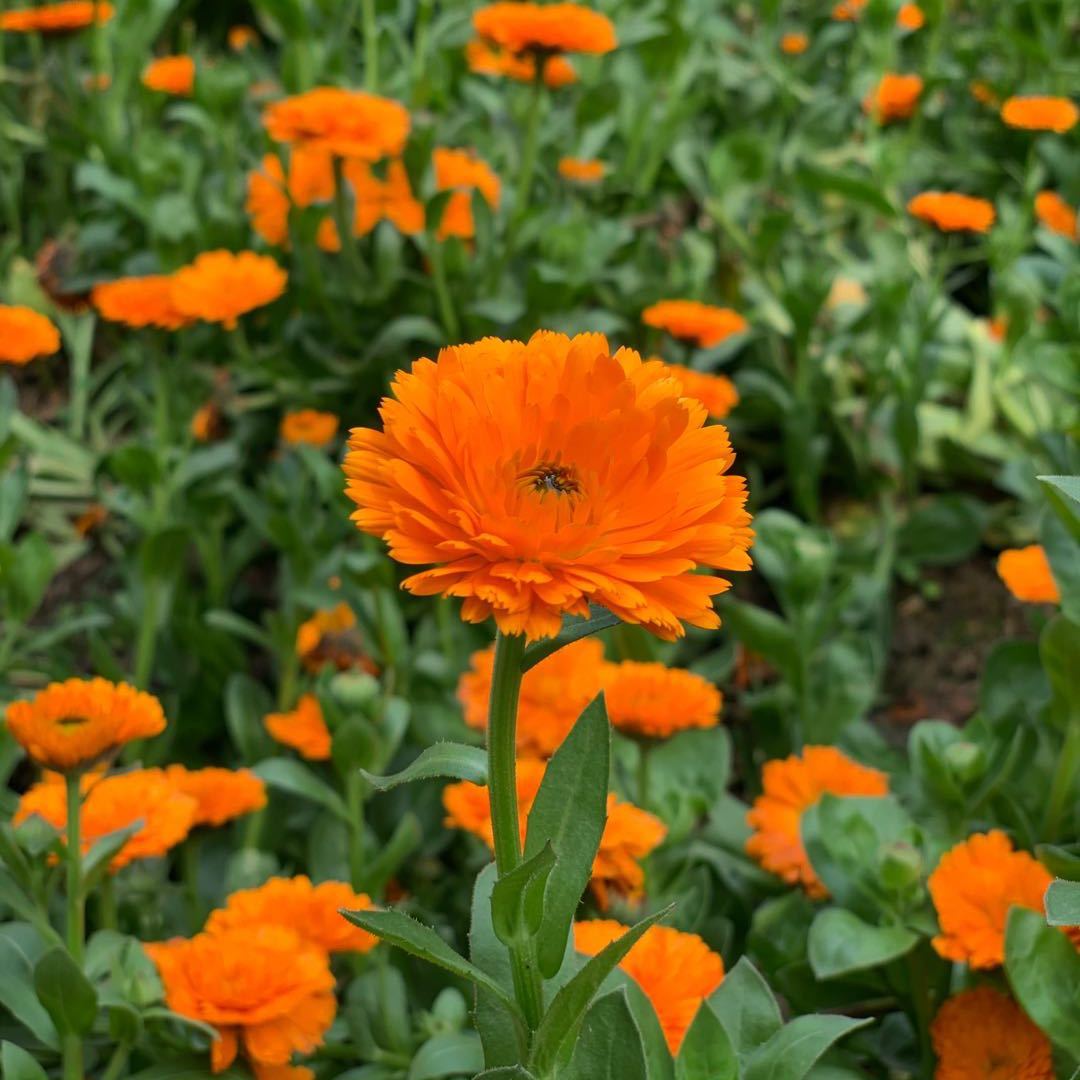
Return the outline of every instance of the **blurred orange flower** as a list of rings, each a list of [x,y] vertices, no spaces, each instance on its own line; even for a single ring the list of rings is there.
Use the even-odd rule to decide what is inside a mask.
[[[149,63],[142,73],[141,81],[148,89],[176,96],[191,96],[194,90],[196,71],[194,58],[184,55],[159,57]]]
[[[264,782],[248,769],[231,769],[212,767],[189,770],[181,765],[169,765],[165,771],[166,778],[180,791],[196,800],[197,805],[193,826],[207,825],[218,826],[243,815],[257,811],[266,806],[267,798]]]
[[[574,52],[601,54],[613,50],[617,44],[614,24],[603,14],[574,3],[542,4],[510,1],[490,4],[473,12],[473,27],[480,36],[514,53],[531,52],[553,53]]]
[[[530,54],[517,54],[505,49],[495,48],[481,39],[475,39],[466,44],[466,62],[473,73],[501,77],[505,77],[524,82],[532,82],[535,77],[536,59]],[[578,77],[574,67],[561,55],[547,56],[543,61],[543,80],[549,88],[555,89],[574,83]]]
[[[223,431],[224,425],[221,410],[215,402],[209,401],[200,406],[192,417],[189,427],[192,437],[199,442],[209,442],[219,437]]]
[[[258,38],[257,32],[251,25],[233,25],[228,31],[227,40],[230,49],[235,52],[240,52],[256,42]]]
[[[302,209],[317,203],[328,202],[334,198],[335,184],[331,156],[323,151],[296,146],[289,155],[288,183],[278,154],[264,155],[260,168],[248,173],[246,209],[254,230],[268,243],[278,246],[287,246],[289,238],[289,213],[291,204]]]
[[[896,22],[900,28],[912,31],[922,28],[925,24],[925,15],[921,8],[915,3],[903,3],[899,9]]]
[[[1035,198],[1034,205],[1038,220],[1048,229],[1071,240],[1077,240],[1077,213],[1057,192],[1046,190],[1038,193]]]
[[[805,52],[809,46],[809,38],[807,34],[802,32],[788,32],[783,35],[780,40],[780,48],[782,52],[788,55],[799,55]]]
[[[1060,593],[1044,549],[1040,544],[1017,549],[1006,549],[1000,553],[997,562],[998,575],[1016,599],[1028,603],[1060,603]]]
[[[931,191],[917,195],[909,201],[907,208],[912,215],[946,232],[961,231],[988,232],[996,219],[996,212],[992,203],[987,200],[957,193]]]
[[[375,664],[363,651],[363,641],[356,627],[356,616],[347,603],[342,602],[332,609],[319,610],[298,628],[295,650],[308,671],[317,672],[326,664],[332,664],[341,671],[358,668],[373,675],[378,673]]]
[[[235,329],[239,316],[272,302],[282,295],[286,286],[287,274],[272,258],[247,251],[236,254],[223,250],[202,253],[190,264],[177,271],[172,278],[172,301],[177,310],[187,317],[221,323],[226,330]]]
[[[338,417],[334,414],[311,409],[303,409],[286,413],[280,424],[280,434],[283,441],[291,445],[308,445],[324,449],[332,442],[337,432],[339,424]]]
[[[400,159],[394,159],[387,165],[385,179],[380,179],[366,162],[350,161],[346,163],[344,173],[354,191],[355,205],[353,229],[356,236],[369,234],[381,220],[388,220],[401,232],[407,235],[415,235],[423,231],[425,222],[424,206],[415,198],[404,162]]]
[[[192,320],[175,308],[172,297],[172,277],[168,275],[151,275],[139,277],[129,277],[95,285],[91,294],[91,301],[101,316],[110,321],[119,322],[134,328],[153,327],[168,330],[176,330],[189,324]]]
[[[492,208],[497,209],[500,203],[501,189],[499,178],[484,161],[469,150],[436,147],[433,153],[436,186],[439,191],[454,191],[444,209],[438,231],[439,240],[454,236],[469,240],[476,234],[472,203],[472,191],[477,189]]]
[[[722,694],[711,682],[687,670],[670,668],[660,663],[646,663],[625,661],[613,667],[605,686],[605,700],[610,721],[615,728],[627,734],[647,738],[665,738],[683,730],[715,727],[720,721]]]
[[[61,342],[59,331],[48,318],[27,307],[0,304],[0,362],[22,365],[37,357],[51,355],[59,350]]]
[[[854,21],[858,19],[869,0],[840,0],[834,6],[832,10],[832,18],[837,21]]]
[[[723,419],[739,403],[739,395],[734,383],[726,376],[699,372],[679,364],[667,363],[661,360],[665,365],[668,375],[676,379],[682,387],[683,394],[700,402],[713,419]]]
[[[558,172],[565,179],[584,184],[594,184],[602,181],[607,172],[605,164],[601,161],[593,159],[582,159],[571,157],[562,157],[558,163]]]
[[[755,831],[746,844],[746,850],[762,867],[790,884],[801,884],[809,896],[819,900],[829,894],[809,862],[801,838],[801,817],[804,812],[819,801],[824,794],[843,796],[885,796],[888,792],[888,777],[880,771],[860,765],[835,748],[827,746],[806,746],[801,754],[767,762],[762,771],[762,792],[747,815],[747,823]]]
[[[326,760],[330,757],[332,738],[323,716],[323,712],[318,699],[313,693],[301,695],[293,711],[269,714],[263,720],[269,733],[275,740],[296,750],[301,756],[311,760]]]
[[[86,510],[77,516],[72,523],[75,530],[81,537],[87,537],[98,531],[108,519],[108,511],[103,505],[95,503],[88,506]]]
[[[974,81],[969,84],[969,89],[972,95],[979,103],[990,106],[996,106],[999,100],[995,92],[987,83],[980,81]]]
[[[85,28],[97,22],[104,23],[114,16],[114,5],[103,0],[64,0],[58,3],[46,4],[29,8],[17,8],[0,12],[0,31],[19,32],[63,33]]]
[[[886,73],[863,101],[863,110],[883,124],[907,118],[913,115],[923,90],[924,84],[921,76],[909,74]]]
[[[667,331],[674,337],[695,341],[700,347],[709,348],[720,343],[728,337],[749,329],[746,320],[738,313],[730,309],[688,300],[665,300],[652,305],[643,311],[642,320],[646,325]]]
[[[279,142],[292,143],[338,156],[373,161],[401,154],[410,128],[409,112],[397,102],[372,94],[333,87],[319,87],[272,104],[263,113],[264,124],[271,139]]]
[[[1022,129],[1048,131],[1062,134],[1074,127],[1080,117],[1080,111],[1074,103],[1067,98],[1048,96],[1015,96],[1007,99],[1001,107],[1001,118],[1009,126]]]
[[[472,833],[494,850],[493,830],[487,786],[465,781],[461,781],[444,786],[442,796],[443,806],[447,813],[443,823],[450,828],[458,828]],[[537,759],[523,758],[517,760],[515,777],[519,812],[520,837],[523,847],[526,834],[527,817],[535,799],[546,769],[546,762]]]
[[[1003,342],[1007,338],[1009,327],[1009,322],[1007,317],[1003,316],[995,316],[988,321],[987,330],[990,337],[997,342]]]

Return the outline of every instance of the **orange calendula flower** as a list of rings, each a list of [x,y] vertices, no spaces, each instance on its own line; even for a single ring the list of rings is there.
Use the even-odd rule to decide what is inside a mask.
[[[298,95],[286,98],[267,107],[262,118],[271,140],[304,146],[337,156],[372,161],[401,155],[410,127],[409,112],[397,102],[372,94],[333,87],[319,87]]]
[[[111,19],[115,13],[113,5],[103,0],[65,0],[61,2],[26,8],[19,8],[0,12],[0,31],[19,32],[62,33],[83,29],[96,23],[103,23]]]
[[[436,186],[439,191],[453,190],[454,194],[449,199],[444,209],[438,232],[439,240],[454,236],[464,239],[470,239],[476,234],[472,203],[472,192],[477,189],[492,208],[497,209],[500,203],[501,187],[499,179],[486,162],[468,150],[437,147],[433,153]]]
[[[800,55],[806,51],[809,46],[809,38],[807,34],[802,32],[788,32],[783,35],[780,40],[780,50],[787,55]]]
[[[196,799],[178,790],[161,769],[139,769],[99,779],[88,777],[84,779],[84,796],[80,814],[81,846],[83,855],[105,836],[138,823],[140,827],[124,844],[110,862],[110,869],[116,871],[136,860],[162,856],[185,839],[194,825],[198,807]],[[20,799],[13,821],[17,825],[36,814],[62,833],[67,828],[66,785],[47,779],[31,787]]]
[[[221,323],[226,330],[234,329],[240,316],[276,300],[285,290],[287,274],[272,258],[247,251],[236,254],[223,250],[202,253],[189,265],[177,271],[172,277],[172,301],[177,310],[189,318]]]
[[[593,159],[582,159],[571,157],[564,157],[559,160],[557,168],[559,173],[564,179],[583,184],[596,184],[603,180],[607,170],[605,164],[601,161]]]
[[[31,699],[16,701],[8,706],[6,715],[8,730],[38,765],[63,772],[91,765],[130,741],[156,736],[164,730],[166,722],[162,707],[156,698],[125,684],[116,684],[101,678],[73,679],[50,684]]]
[[[908,118],[913,115],[923,90],[924,84],[921,76],[910,74],[885,73],[875,88],[863,100],[863,110],[881,123],[888,123]]]
[[[856,21],[869,0],[840,0],[833,6],[831,16],[834,21]]]
[[[602,643],[595,638],[584,638],[559,650],[525,673],[520,688],[517,723],[517,745],[519,753],[528,757],[549,757],[558,748],[584,709],[600,691],[609,668],[604,661]],[[457,696],[463,707],[466,724],[478,730],[485,730],[494,661],[494,646],[472,654],[469,671],[463,674],[459,682]]]
[[[888,792],[888,777],[880,771],[860,765],[835,748],[826,746],[806,746],[801,754],[767,762],[762,773],[763,793],[755,801],[747,816],[747,823],[755,831],[746,843],[746,850],[762,867],[790,884],[801,884],[809,896],[819,900],[829,894],[809,862],[801,838],[801,817],[804,812],[819,801],[824,794],[843,796],[885,796]]]
[[[1000,343],[1005,341],[1007,337],[1009,328],[1009,322],[1007,317],[1003,316],[995,316],[988,321],[987,326],[987,331],[992,340]]]
[[[387,165],[385,179],[379,179],[367,162],[351,161],[345,164],[344,174],[353,189],[355,207],[353,228],[356,236],[369,234],[381,220],[388,220],[401,232],[407,235],[415,235],[423,231],[425,220],[424,207],[414,196],[404,161],[395,158]]]
[[[1055,1075],[1050,1041],[1011,998],[989,986],[982,986],[953,995],[940,1006],[931,1027],[933,1047],[938,1060],[934,1080],[986,1080],[997,1077],[1001,1080],[1052,1080]]]
[[[917,195],[908,202],[907,209],[912,215],[946,232],[969,231],[984,233],[990,229],[996,219],[996,212],[992,203],[987,200],[957,193],[930,191]]]
[[[1071,130],[1080,118],[1080,111],[1074,103],[1067,98],[1050,96],[1015,96],[1007,99],[1002,105],[1000,114],[1003,121],[1011,127],[1029,130],[1049,131],[1061,134]]]
[[[750,526],[744,478],[727,475],[735,459],[724,427],[706,425],[707,413],[655,365],[645,365],[637,353],[623,348],[614,355],[603,335],[537,332],[527,344],[490,339],[442,350],[437,363],[425,358],[397,375],[381,409],[384,430],[353,429],[344,466],[359,529],[386,539],[395,560],[436,566],[404,581],[411,593],[461,597],[463,619],[476,623],[493,616],[503,633],[523,633],[530,641],[558,633],[564,614],[587,615],[590,600],[668,640],[683,635],[682,621],[709,628],[720,624],[710,599],[731,586],[725,578],[692,572],[699,565],[722,570],[749,569]]]
[[[258,33],[254,28],[248,25],[241,24],[230,27],[227,34],[227,42],[230,49],[235,52],[241,52],[258,40]]]
[[[171,275],[151,275],[147,276],[122,278],[111,282],[95,285],[91,294],[91,301],[103,318],[135,328],[152,327],[168,330],[175,330],[190,324],[192,320],[177,310],[173,303]]]
[[[373,675],[377,674],[377,668],[371,659],[364,653],[362,637],[356,627],[356,617],[349,605],[343,602],[332,609],[318,611],[298,628],[295,650],[308,671],[317,672],[327,664],[331,664],[341,671],[359,668]]]
[[[626,661],[614,666],[605,684],[605,702],[612,725],[623,733],[648,739],[665,738],[684,730],[715,727],[720,721],[722,694],[711,682],[689,671],[667,667],[663,664]]]
[[[646,325],[666,331],[674,337],[692,340],[705,349],[714,346],[730,336],[743,332],[749,328],[746,320],[738,313],[730,309],[688,300],[665,300],[652,305],[642,313],[642,320]]]
[[[72,523],[75,530],[79,535],[85,538],[98,531],[108,519],[108,511],[103,505],[94,503],[88,506],[86,510],[77,516]]]
[[[1057,192],[1046,190],[1037,194],[1034,203],[1035,211],[1038,219],[1045,227],[1058,234],[1075,241],[1078,235],[1077,226],[1077,213]]]
[[[649,999],[660,1022],[670,1053],[675,1056],[702,1002],[716,990],[724,978],[723,960],[697,935],[654,924],[639,939],[618,966],[635,980]],[[592,920],[574,923],[574,945],[579,953],[592,957],[623,934],[630,928],[613,920]]]
[[[915,3],[903,3],[897,14],[897,27],[911,31],[917,30],[925,26],[925,15],[921,8]]]
[[[1043,912],[1045,891],[1054,878],[1031,854],[1014,850],[1012,843],[1004,832],[993,830],[984,834],[974,834],[945,853],[927,882],[943,934],[933,939],[933,946],[941,957],[979,969],[993,968],[1003,963],[1006,921],[1010,907],[1019,906]]]
[[[368,910],[374,905],[366,894],[356,893],[344,882],[330,881],[314,885],[306,875],[291,878],[271,878],[261,886],[232,893],[228,898],[224,907],[211,913],[206,923],[206,932],[212,934],[248,927],[274,925],[288,927],[303,939],[329,953],[344,952],[367,952],[377,944],[377,938],[346,920],[339,914],[340,910]]]
[[[1018,549],[1007,549],[1001,552],[997,561],[997,571],[999,576],[1016,599],[1029,603],[1060,603],[1060,593],[1044,549],[1041,545],[1031,545]]]
[[[293,1053],[309,1054],[319,1047],[336,1013],[335,983],[326,952],[283,925],[243,925],[213,933],[202,933],[189,940],[179,939],[142,945],[161,975],[168,1007],[176,1013],[214,1026],[219,1035],[211,1047],[211,1068],[214,1073],[223,1071],[235,1060],[241,1041],[248,1060],[259,1066],[287,1066]]]
[[[151,90],[177,96],[191,96],[194,91],[196,68],[194,58],[184,55],[159,57],[149,63],[142,73],[141,80],[144,86]]]
[[[236,818],[262,809],[268,803],[264,782],[248,769],[235,770],[213,767],[190,770],[180,765],[170,765],[165,770],[166,778],[180,791],[196,800],[197,806],[193,825],[219,826]]]
[[[312,409],[304,409],[287,413],[282,419],[279,430],[282,440],[291,445],[308,445],[323,449],[332,442],[338,430],[339,422],[337,415]]]
[[[38,357],[51,355],[59,350],[61,342],[59,331],[47,317],[27,307],[0,304],[0,363],[23,365]]]
[[[189,428],[192,436],[197,442],[209,442],[214,440],[222,434],[224,427],[223,417],[220,409],[215,402],[211,401],[204,404],[197,409],[190,422]]]
[[[739,402],[739,395],[734,383],[726,376],[699,372],[679,364],[671,364],[661,361],[665,366],[668,374],[680,383],[684,396],[693,398],[701,403],[713,419],[724,419]]]
[[[517,54],[505,49],[493,47],[482,39],[475,39],[466,44],[466,59],[470,72],[497,77],[504,77],[523,82],[532,82],[535,77],[536,59],[530,54]],[[560,54],[543,59],[543,80],[549,88],[556,89],[576,82],[577,74],[573,66]]]
[[[317,203],[330,203],[336,190],[331,156],[323,151],[297,146],[290,153],[287,183],[281,161],[276,153],[265,155],[259,168],[248,174],[246,209],[255,232],[269,243],[278,246],[286,246],[289,238],[289,212],[292,205],[302,209]]]
[[[275,740],[296,750],[301,756],[311,760],[328,760],[331,752],[332,738],[323,716],[323,712],[318,699],[314,694],[307,693],[300,697],[293,711],[269,714],[263,720],[269,733]]]
[[[545,53],[575,52],[601,54],[612,51],[617,45],[614,24],[603,14],[574,3],[542,4],[510,1],[488,4],[473,13],[473,28],[481,37],[514,53],[532,52]]]

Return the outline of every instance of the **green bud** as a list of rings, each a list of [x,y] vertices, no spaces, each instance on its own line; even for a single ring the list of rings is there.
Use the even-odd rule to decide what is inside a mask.
[[[888,890],[894,892],[903,892],[909,890],[920,881],[923,871],[923,860],[920,852],[910,844],[900,840],[885,847],[881,854],[879,862],[881,881]]]
[[[331,678],[330,688],[335,700],[345,709],[361,708],[376,700],[380,692],[380,685],[377,679],[364,671],[344,671]]]
[[[985,771],[986,765],[986,756],[984,750],[976,744],[968,741],[959,741],[947,746],[944,755],[947,766],[955,777],[962,783],[968,783],[981,777]]]

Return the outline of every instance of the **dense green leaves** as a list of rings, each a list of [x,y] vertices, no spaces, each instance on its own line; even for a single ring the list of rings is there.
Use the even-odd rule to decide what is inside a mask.
[[[827,908],[816,916],[810,930],[808,941],[808,957],[815,976],[822,979],[831,978],[884,965],[909,951],[920,940],[917,934],[900,926],[872,926],[853,913],[839,908]]]
[[[259,762],[253,771],[270,787],[312,802],[321,806],[347,823],[351,820],[346,804],[334,788],[306,765],[289,758],[272,758]]]
[[[782,1028],[782,1017],[776,1000],[763,977],[750,960],[743,956],[708,1000],[708,1005],[715,1013],[728,1037],[741,1063],[745,1063],[752,1052],[763,1045]]]

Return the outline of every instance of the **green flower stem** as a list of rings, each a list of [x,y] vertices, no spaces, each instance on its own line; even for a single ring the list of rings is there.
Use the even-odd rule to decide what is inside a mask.
[[[536,63],[536,72],[533,80],[526,124],[526,129],[513,213],[515,224],[523,217],[531,189],[538,157],[540,120],[541,116],[544,89],[543,72],[544,65],[538,56]]]
[[[637,775],[638,787],[638,806],[642,809],[648,809],[649,800],[650,746],[645,740],[637,740],[639,754]]]
[[[443,244],[432,234],[429,248],[433,282],[441,320],[447,337],[448,344],[457,344],[460,340],[460,326],[449,290],[446,278]]]
[[[362,11],[362,29],[364,40],[365,74],[365,89],[372,93],[377,92],[379,83],[378,64],[378,30],[377,26],[375,0],[363,0]]]
[[[929,1076],[933,1067],[934,1055],[931,1042],[930,1027],[933,1015],[933,1005],[923,957],[917,948],[907,954],[906,961],[910,982],[914,1016],[920,1047],[920,1053],[923,1071],[922,1075]]]
[[[113,879],[110,874],[106,874],[102,881],[98,895],[99,917],[102,928],[116,931],[118,927],[118,909]]]
[[[363,891],[365,859],[364,834],[364,807],[365,781],[355,770],[346,778],[346,798],[350,827],[348,846],[348,860],[350,876],[350,884],[355,892]]]
[[[65,777],[67,805],[65,861],[66,867],[66,930],[67,948],[75,963],[82,967],[84,953],[85,915],[82,876],[81,843],[81,796],[78,773],[70,773]],[[83,1047],[79,1035],[66,1035],[63,1040],[62,1051],[64,1080],[83,1080]]]
[[[156,582],[148,580],[145,583],[145,593],[139,621],[135,653],[133,678],[135,686],[144,690],[148,689],[156,650],[158,622],[160,602],[160,585]]]
[[[334,220],[337,228],[341,249],[347,263],[350,274],[356,286],[362,286],[367,276],[355,241],[349,203],[347,182],[344,173],[344,159],[336,154],[333,159],[333,166],[335,185],[333,201]]]
[[[1041,833],[1042,842],[1053,842],[1057,839],[1068,798],[1074,787],[1080,767],[1080,715],[1074,715],[1071,719],[1065,735],[1065,740],[1055,768],[1047,801]]]

